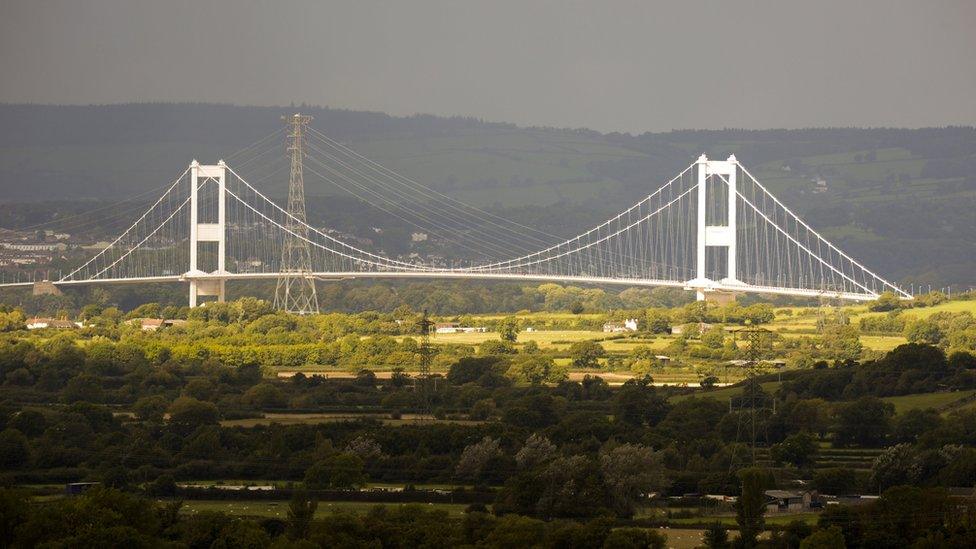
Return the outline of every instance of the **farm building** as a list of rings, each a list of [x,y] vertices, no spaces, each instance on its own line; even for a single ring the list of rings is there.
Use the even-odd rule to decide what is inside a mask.
[[[73,329],[81,326],[80,324],[64,319],[60,319],[37,317],[27,319],[26,326],[28,330],[42,329],[46,328],[65,329]]]
[[[181,319],[168,319],[142,318],[130,319],[129,323],[140,326],[142,331],[155,331],[162,327],[182,325],[186,323],[186,321]]]
[[[787,512],[793,512],[809,510],[814,507],[814,503],[818,501],[818,493],[810,491],[772,490],[766,490],[766,513]]]
[[[458,323],[450,322],[452,323],[439,323],[435,324],[435,333],[441,334],[464,333],[485,333],[488,331],[486,327],[476,327],[464,326]]]

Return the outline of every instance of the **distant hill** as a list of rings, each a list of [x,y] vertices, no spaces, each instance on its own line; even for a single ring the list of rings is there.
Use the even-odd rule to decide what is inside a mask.
[[[160,186],[180,173],[192,158],[213,162],[281,128],[280,116],[298,110],[314,115],[313,126],[379,163],[462,200],[493,209],[507,217],[534,222],[554,234],[572,234],[652,191],[703,152],[720,159],[732,152],[761,182],[809,223],[871,267],[896,280],[940,284],[976,284],[976,129],[970,127],[921,129],[854,129],[677,131],[636,136],[550,128],[525,128],[467,118],[393,117],[384,114],[305,107],[246,107],[199,104],[133,104],[108,106],[0,105],[0,200],[9,214],[0,216],[0,225],[18,224],[9,203],[66,200],[116,201]],[[341,191],[309,180],[310,214],[359,231],[371,210],[350,216],[350,198],[335,198]],[[262,183],[270,194],[281,196],[287,183],[283,178]]]

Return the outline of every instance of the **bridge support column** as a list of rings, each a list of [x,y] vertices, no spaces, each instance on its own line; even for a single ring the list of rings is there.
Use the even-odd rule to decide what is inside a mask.
[[[224,302],[226,295],[225,288],[226,280],[220,276],[226,273],[226,164],[221,160],[215,165],[200,165],[195,159],[190,165],[190,231],[189,270],[184,276],[189,282],[189,307],[196,307],[199,303],[199,298],[203,296],[216,296],[218,302]],[[199,244],[202,242],[217,242],[215,270],[209,272],[200,269]],[[212,185],[216,185],[216,212],[208,210],[206,219],[201,220],[199,195],[202,189],[212,193]]]
[[[742,284],[737,279],[736,239],[737,235],[737,180],[738,162],[734,155],[730,155],[726,161],[710,161],[703,153],[697,161],[697,227],[696,250],[696,278],[687,282],[685,287],[695,290],[699,301],[705,300],[707,292],[719,286],[729,287]],[[713,176],[726,185],[727,191],[725,214],[725,219],[711,221],[715,225],[710,225],[707,215],[710,196],[708,185],[711,180],[715,184]],[[708,278],[707,267],[707,247],[720,247],[726,249],[726,268],[725,277],[717,281]]]
[[[707,202],[708,160],[706,155],[702,154],[699,158],[697,164],[697,228],[696,251],[696,277],[698,281],[703,281],[707,280],[706,269],[706,237],[707,223],[706,219],[707,207]],[[704,292],[700,290],[697,293],[699,301],[704,299]]]

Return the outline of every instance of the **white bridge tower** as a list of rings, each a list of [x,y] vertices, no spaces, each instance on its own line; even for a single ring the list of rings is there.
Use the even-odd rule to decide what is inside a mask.
[[[182,276],[189,281],[189,307],[196,307],[200,296],[216,296],[219,302],[223,302],[226,296],[225,292],[226,280],[218,276],[228,274],[226,268],[226,164],[221,160],[215,165],[201,165],[195,159],[190,165],[190,186],[189,271]],[[200,262],[201,257],[200,248],[201,243],[210,247],[209,252],[202,255],[211,263],[204,268],[216,270],[203,271]],[[208,198],[213,197],[213,200],[201,200],[201,194]],[[208,243],[216,243],[216,250],[212,249],[214,245]],[[207,278],[197,279],[203,275]]]
[[[698,300],[705,300],[706,293],[717,291],[716,286],[720,285],[726,288],[730,286],[742,285],[737,276],[736,246],[737,232],[737,182],[738,162],[733,153],[724,161],[709,160],[703,153],[697,161],[697,206],[696,277],[686,282],[686,288],[696,290]],[[708,248],[712,247],[725,249],[725,276],[719,280],[709,279],[707,269]],[[714,205],[715,218],[708,219],[709,204]],[[723,196],[726,200],[724,209],[720,203]],[[712,196],[717,194],[717,200]]]

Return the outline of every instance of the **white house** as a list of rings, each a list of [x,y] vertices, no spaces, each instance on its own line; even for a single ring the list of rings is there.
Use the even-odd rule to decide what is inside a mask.
[[[638,331],[638,321],[635,317],[634,319],[626,319],[622,322],[608,322],[603,325],[603,332],[612,333],[617,333],[631,331]]]

